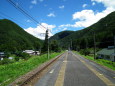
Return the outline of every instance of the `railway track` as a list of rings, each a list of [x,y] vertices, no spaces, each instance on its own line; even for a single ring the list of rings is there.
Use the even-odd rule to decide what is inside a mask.
[[[56,61],[56,60],[60,57],[65,53],[63,53],[59,55],[55,58],[54,58],[43,64],[38,68],[37,67],[37,71],[36,69],[30,72],[26,75],[22,76],[19,80],[14,82],[9,85],[10,86],[27,86],[27,84],[31,82],[35,77],[36,79],[36,76],[40,75],[43,71]],[[27,78],[24,78],[25,77]],[[21,80],[22,79],[24,80]]]

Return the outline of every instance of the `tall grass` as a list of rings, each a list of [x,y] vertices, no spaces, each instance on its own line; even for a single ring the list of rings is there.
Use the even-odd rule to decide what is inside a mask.
[[[88,56],[82,55],[78,52],[74,52],[76,53],[87,59],[91,60],[99,64],[107,67],[113,70],[115,70],[115,62],[110,61],[102,59],[98,59],[94,60],[93,56]]]
[[[47,56],[45,53],[44,55],[38,56],[34,56],[32,57],[28,60],[14,63],[5,65],[0,65],[0,86],[6,86],[14,80],[20,76],[24,74],[37,67],[41,64],[47,61],[48,61]],[[62,53],[63,52],[59,53],[53,53],[50,55],[50,59],[51,59],[58,55]]]

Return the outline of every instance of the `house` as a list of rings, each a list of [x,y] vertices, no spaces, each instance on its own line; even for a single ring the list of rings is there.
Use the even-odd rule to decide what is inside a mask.
[[[108,46],[108,48],[105,48],[97,52],[98,57],[104,59],[108,60],[113,61],[115,62],[115,52],[114,54],[115,50],[113,46]]]
[[[4,52],[0,52],[0,58],[1,58],[5,57],[5,53]]]
[[[39,55],[41,53],[39,51],[29,50],[24,50],[23,52],[27,53],[31,55]]]
[[[0,60],[3,60],[4,56],[5,58],[5,53],[4,52],[0,52]]]
[[[113,54],[112,54],[110,58],[112,62],[113,60],[115,63],[115,53]]]

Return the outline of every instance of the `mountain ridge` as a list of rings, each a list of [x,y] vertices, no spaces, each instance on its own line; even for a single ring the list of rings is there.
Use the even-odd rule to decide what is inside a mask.
[[[0,41],[1,45],[0,43],[0,51],[11,51],[15,52],[13,51],[18,51],[28,49],[38,49],[41,45],[42,41],[39,39],[28,33],[23,29],[15,23],[7,19],[1,19],[0,22],[0,39],[1,37]]]
[[[73,44],[76,49],[77,46],[81,46],[82,48],[83,44],[81,42],[85,40],[89,41],[87,42],[92,44],[91,46],[89,45],[88,47],[93,47],[93,36],[95,31],[96,37],[96,41],[99,42],[97,45],[99,48],[108,47],[106,46],[114,44],[112,43],[105,44],[105,46],[101,44],[101,42],[111,41],[111,39],[112,41],[115,34],[115,11],[111,13],[105,17],[99,20],[99,21],[92,25],[88,27],[78,31],[76,31],[73,33],[65,37],[62,38],[64,39],[58,39],[60,46],[68,48],[69,45],[70,47],[70,42],[73,41]],[[57,40],[56,37],[55,40]],[[81,43],[82,45],[82,46],[80,45]],[[102,45],[102,47],[100,46]]]

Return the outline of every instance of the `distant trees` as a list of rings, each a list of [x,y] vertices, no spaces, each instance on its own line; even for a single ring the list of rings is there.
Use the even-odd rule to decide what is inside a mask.
[[[60,47],[59,46],[58,41],[54,40],[50,41],[50,42],[49,44],[48,34],[48,30],[46,30],[45,39],[44,43],[43,44],[42,51],[40,52],[45,53],[48,51],[48,46],[50,51],[51,53],[51,51],[56,52],[60,51]]]
[[[9,20],[5,19],[2,20],[0,20],[0,52],[12,52],[21,51],[29,49],[32,49],[39,50],[40,46],[41,47],[42,42],[43,41],[31,35],[25,31],[20,27],[16,24]]]
[[[89,48],[93,48],[94,46],[94,37],[93,39],[94,33],[92,32],[95,32],[96,46],[96,48],[104,48],[108,46],[113,46],[114,44],[114,39],[113,39],[115,35],[115,11],[114,11],[104,18],[101,19],[101,20],[94,24],[88,27],[81,30],[75,31],[70,34],[66,36],[64,36],[68,33],[67,32],[61,33],[63,32],[58,33],[51,38],[51,39],[56,40],[58,40],[59,46],[60,46],[65,49],[66,49],[71,45],[70,38],[72,41],[72,46],[74,47],[71,47],[75,50],[79,50],[87,48],[85,47]]]
[[[87,48],[85,49],[81,49],[80,52],[81,54],[85,55],[85,56],[90,54],[90,50]]]
[[[54,40],[52,40],[50,44],[50,50],[56,52],[60,51],[60,47],[59,46],[58,41]]]
[[[20,52],[16,52],[15,55],[16,55],[15,60],[18,61],[19,59],[23,59],[26,60],[30,58],[31,57],[28,53]]]

